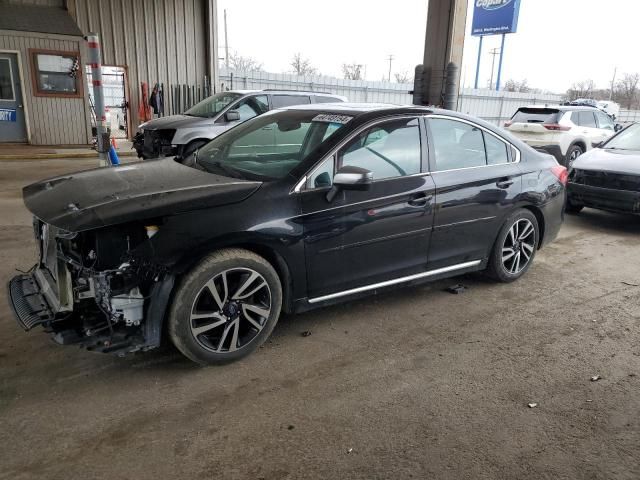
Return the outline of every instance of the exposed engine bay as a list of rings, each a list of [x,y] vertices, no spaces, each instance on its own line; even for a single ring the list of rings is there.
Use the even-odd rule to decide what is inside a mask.
[[[39,263],[21,279],[22,285],[10,285],[10,290],[21,288],[26,297],[40,298],[40,311],[35,310],[37,303],[31,302],[32,314],[21,322],[26,331],[39,324],[52,334],[55,341],[61,344],[78,344],[90,350],[123,354],[139,350],[147,350],[159,346],[162,317],[154,318],[153,304],[162,303],[163,311],[174,281],[166,268],[154,263],[148,254],[153,248],[149,242],[159,227],[129,224],[77,233],[66,232],[34,218],[34,230],[40,250]],[[170,283],[163,298],[159,298],[166,283]],[[148,253],[140,255],[140,250]],[[32,290],[31,295],[25,289]]]

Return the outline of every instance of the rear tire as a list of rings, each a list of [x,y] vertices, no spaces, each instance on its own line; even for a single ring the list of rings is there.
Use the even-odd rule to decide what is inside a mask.
[[[500,231],[491,253],[486,272],[492,279],[505,283],[509,283],[518,279],[528,271],[534,259],[539,243],[539,227],[537,219],[533,213],[525,209],[518,209],[508,217]]]
[[[195,268],[185,275],[176,291],[169,315],[168,330],[172,342],[186,357],[202,365],[224,364],[243,358],[255,350],[269,337],[279,318],[282,302],[282,290],[280,280],[275,270],[265,259],[250,251],[235,248],[219,250],[205,257]]]

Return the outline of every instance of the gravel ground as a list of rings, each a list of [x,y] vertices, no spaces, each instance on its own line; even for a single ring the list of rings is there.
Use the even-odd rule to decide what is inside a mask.
[[[640,219],[587,210],[567,220],[558,240],[539,253],[529,274],[515,284],[499,285],[474,275],[394,292],[282,319],[267,344],[244,361],[220,368],[194,367],[170,347],[143,355],[118,358],[55,345],[42,332],[23,333],[13,319],[4,294],[0,298],[0,479],[164,478],[289,479],[394,478],[491,479],[640,479],[640,268]],[[30,268],[35,250],[28,211],[22,205],[19,188],[34,180],[94,165],[93,161],[0,162],[0,281],[5,283],[17,268]],[[442,290],[461,281],[469,289],[459,296]]]

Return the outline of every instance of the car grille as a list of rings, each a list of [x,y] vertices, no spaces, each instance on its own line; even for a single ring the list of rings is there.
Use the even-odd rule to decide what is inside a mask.
[[[153,152],[160,152],[162,146],[170,146],[176,131],[175,129],[165,129],[161,130],[144,130],[144,147],[146,151]]]
[[[640,176],[607,172],[600,171],[578,170],[572,170],[569,180],[573,183],[587,186],[637,192],[640,191]]]

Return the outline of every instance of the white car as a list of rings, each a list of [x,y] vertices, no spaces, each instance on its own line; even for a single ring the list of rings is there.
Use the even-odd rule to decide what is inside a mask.
[[[615,121],[618,117],[620,112],[620,105],[615,102],[611,101],[599,101],[597,104],[598,108],[603,111],[608,115]]]
[[[510,121],[505,123],[505,129],[535,149],[541,150],[554,156],[559,163],[569,168],[578,157],[606,140],[615,133],[615,126],[612,119],[597,108],[574,106],[531,106],[519,108]]]

